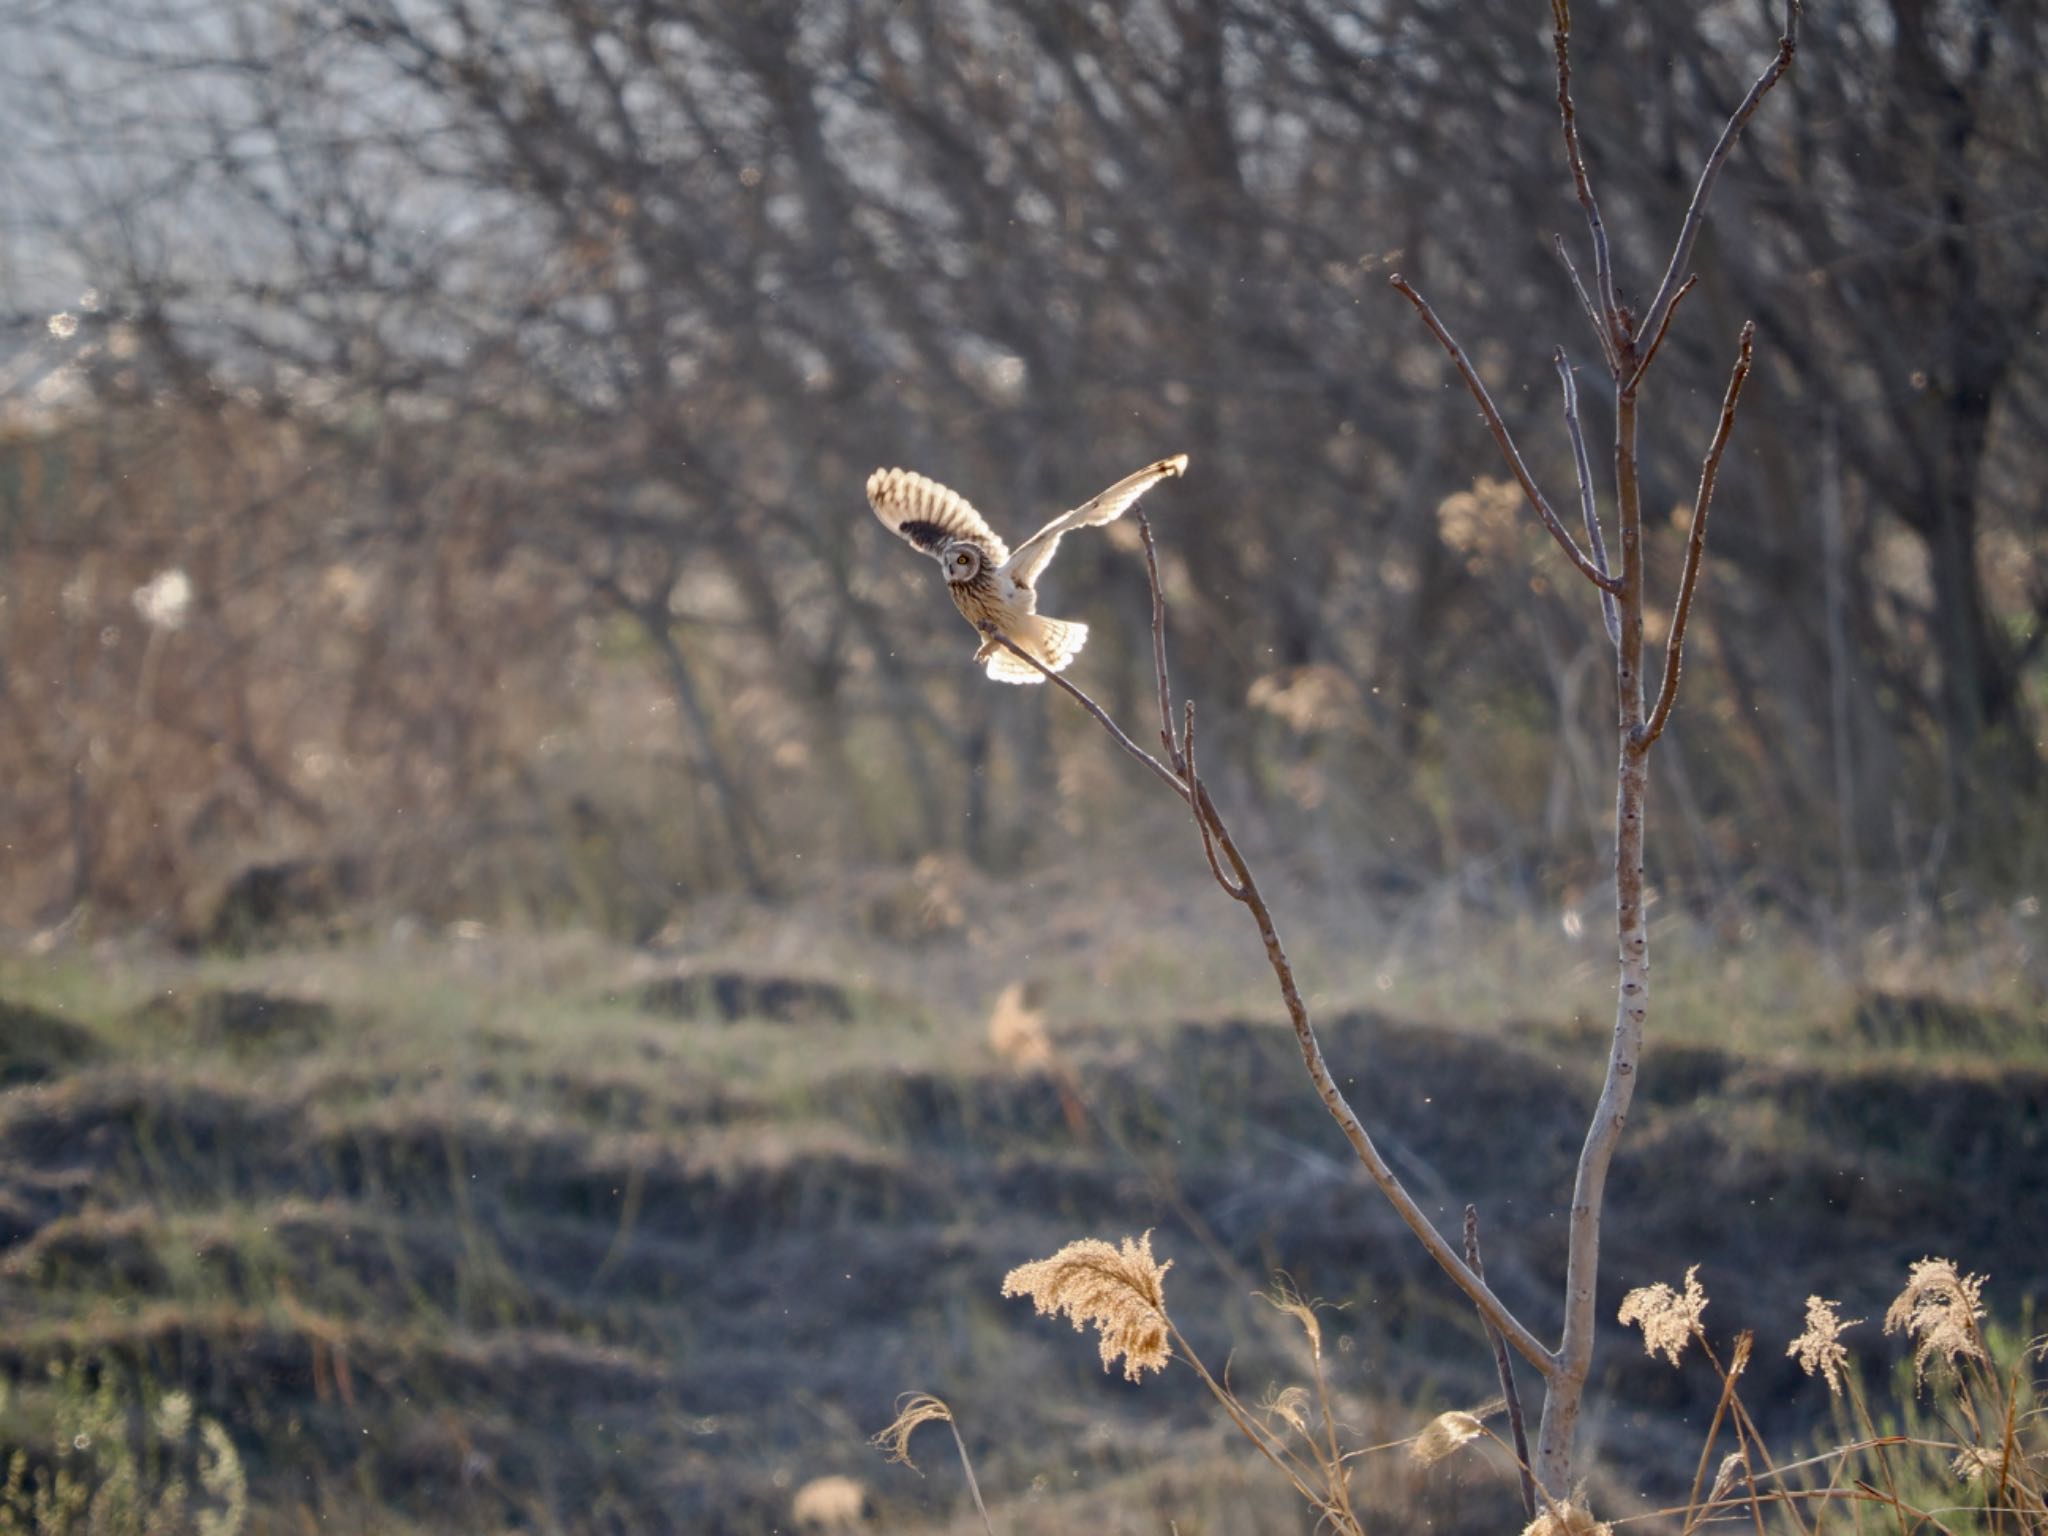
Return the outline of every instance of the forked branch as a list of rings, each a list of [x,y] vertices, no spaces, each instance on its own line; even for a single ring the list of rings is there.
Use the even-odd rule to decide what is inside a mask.
[[[1186,784],[1174,772],[1132,741],[1107,712],[1083,691],[998,632],[988,627],[982,631],[991,643],[999,644],[1024,660],[1072,697],[1098,721],[1122,749],[1153,772],[1168,788],[1185,801],[1191,798]]]
[[[1638,740],[1645,749],[1663,733],[1674,705],[1682,670],[1684,637],[1702,564],[1708,516],[1722,458],[1731,434],[1742,388],[1751,369],[1755,323],[1746,322],[1740,336],[1738,359],[1731,374],[1715,435],[1704,459],[1691,522],[1686,555],[1668,638],[1663,675],[1654,708]]]
[[[1671,321],[1683,299],[1697,283],[1697,274],[1687,277],[1664,310],[1662,318],[1640,362],[1627,382],[1627,386],[1632,388],[1639,383],[1654,360],[1669,330]]]
[[[1619,593],[1620,582],[1591,560],[1572,537],[1528,469],[1503,420],[1471,362],[1422,296],[1397,272],[1389,282],[1408,299],[1454,363],[1480,407],[1484,419],[1522,489],[1555,541],[1582,573],[1604,592]]]

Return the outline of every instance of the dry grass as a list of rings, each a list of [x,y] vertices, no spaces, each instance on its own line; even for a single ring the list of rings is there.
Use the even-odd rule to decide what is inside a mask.
[[[1679,1521],[1683,1532],[1746,1515],[1760,1532],[1769,1526],[1812,1536],[1831,1525],[1861,1530],[1867,1518],[1904,1531],[2008,1531],[2024,1536],[2048,1532],[2048,1432],[2037,1404],[2038,1381],[2029,1373],[2045,1358],[2042,1339],[2015,1346],[2005,1360],[1994,1359],[1981,1326],[1983,1276],[1964,1276],[1950,1260],[1928,1258],[1915,1263],[1887,1314],[1886,1332],[1905,1332],[1914,1343],[1911,1399],[1929,1388],[1929,1366],[1942,1367],[1935,1428],[1915,1424],[1912,1400],[1903,1404],[1905,1429],[1884,1429],[1874,1417],[1853,1358],[1839,1338],[1846,1327],[1831,1302],[1809,1297],[1806,1327],[1786,1348],[1848,1411],[1836,1421],[1848,1436],[1794,1462],[1774,1461],[1739,1387],[1750,1353],[1750,1335],[1738,1337],[1729,1367],[1723,1368],[1700,1321],[1706,1297],[1689,1270],[1683,1298],[1664,1286],[1631,1293],[1623,1312],[1676,1367],[1683,1345],[1696,1339],[1722,1381],[1721,1397],[1699,1457],[1702,1475],[1725,1425],[1737,1440],[1703,1498],[1698,1477],[1687,1503],[1656,1512]]]

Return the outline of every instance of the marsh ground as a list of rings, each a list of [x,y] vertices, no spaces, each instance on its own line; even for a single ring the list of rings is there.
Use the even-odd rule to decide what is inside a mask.
[[[640,949],[582,936],[370,923],[340,942],[203,960],[127,943],[12,956],[0,974],[0,1369],[17,1383],[4,1422],[29,1444],[63,1416],[50,1362],[81,1360],[152,1392],[181,1386],[230,1430],[250,1472],[256,1529],[762,1532],[788,1528],[795,1491],[829,1473],[861,1480],[878,1530],[952,1529],[967,1511],[950,1447],[930,1430],[920,1479],[865,1444],[906,1389],[952,1401],[1004,1531],[1297,1532],[1312,1521],[1225,1431],[1184,1372],[1133,1387],[1100,1370],[1092,1343],[998,1296],[1003,1272],[1072,1238],[1153,1231],[1180,1324],[1249,1400],[1304,1373],[1294,1325],[1253,1296],[1279,1270],[1327,1305],[1334,1381],[1359,1444],[1396,1440],[1494,1390],[1473,1320],[1345,1158],[1269,998],[1256,941],[1211,890],[1134,878],[998,882],[931,860],[915,869],[814,880],[797,905],[701,907]],[[1973,921],[1903,925],[1830,945],[1761,915],[1659,922],[1652,1042],[1614,1185],[1605,1295],[1702,1265],[1718,1331],[1759,1330],[1752,1400],[1788,1445],[1826,1430],[1826,1398],[1780,1355],[1814,1290],[1875,1318],[1909,1262],[1933,1251],[1988,1274],[1999,1318],[2018,1325],[2048,1284],[2048,1037],[2036,913],[2026,904]],[[1302,888],[1278,900],[1330,1057],[1410,1184],[1448,1221],[1477,1201],[1496,1288],[1544,1321],[1564,1252],[1560,1209],[1607,1027],[1609,947],[1597,910],[1481,914],[1449,890],[1390,915]],[[1590,1434],[1606,1514],[1648,1508],[1691,1470],[1712,1379],[1652,1363],[1617,1329],[1603,1341]],[[1417,1472],[1395,1453],[1367,1460],[1360,1479],[1382,1528],[1495,1531],[1514,1523],[1508,1482],[1482,1458]],[[991,1016],[1014,983],[1057,1054],[1053,1073],[991,1042]],[[1871,1326],[1861,1342],[1874,1379],[1896,1359]]]

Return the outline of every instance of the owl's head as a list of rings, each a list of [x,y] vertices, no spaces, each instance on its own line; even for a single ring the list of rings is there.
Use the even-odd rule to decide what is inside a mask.
[[[969,541],[957,540],[948,543],[940,550],[939,557],[947,582],[955,585],[972,581],[981,574],[985,557],[979,546]]]

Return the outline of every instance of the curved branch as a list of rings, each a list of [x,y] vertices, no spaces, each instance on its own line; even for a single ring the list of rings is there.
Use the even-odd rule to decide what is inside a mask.
[[[1677,300],[1680,289],[1680,273],[1685,270],[1704,221],[1706,206],[1719,175],[1747,123],[1764,98],[1791,67],[1796,56],[1801,0],[1787,0],[1784,23],[1776,55],[1732,114],[1702,170],[1669,263],[1640,330],[1653,336],[1662,330],[1667,313]],[[1554,5],[1562,5],[1565,0],[1553,0]]]
[[[1571,22],[1569,0],[1552,0],[1554,53],[1556,58],[1557,96],[1569,165],[1577,194],[1589,226],[1595,254],[1595,273],[1604,324],[1601,328],[1603,346],[1619,376],[1618,356],[1627,339],[1621,329],[1609,242],[1583,158],[1572,95],[1569,44]]]
[[[1572,445],[1582,513],[1593,561],[1604,574],[1609,570],[1603,534],[1596,507],[1590,463],[1578,410],[1576,384],[1568,358],[1561,346],[1553,354],[1562,384],[1564,417]],[[1621,645],[1621,630],[1617,602],[1614,594],[1603,589],[1601,595],[1603,625],[1617,653]]]

